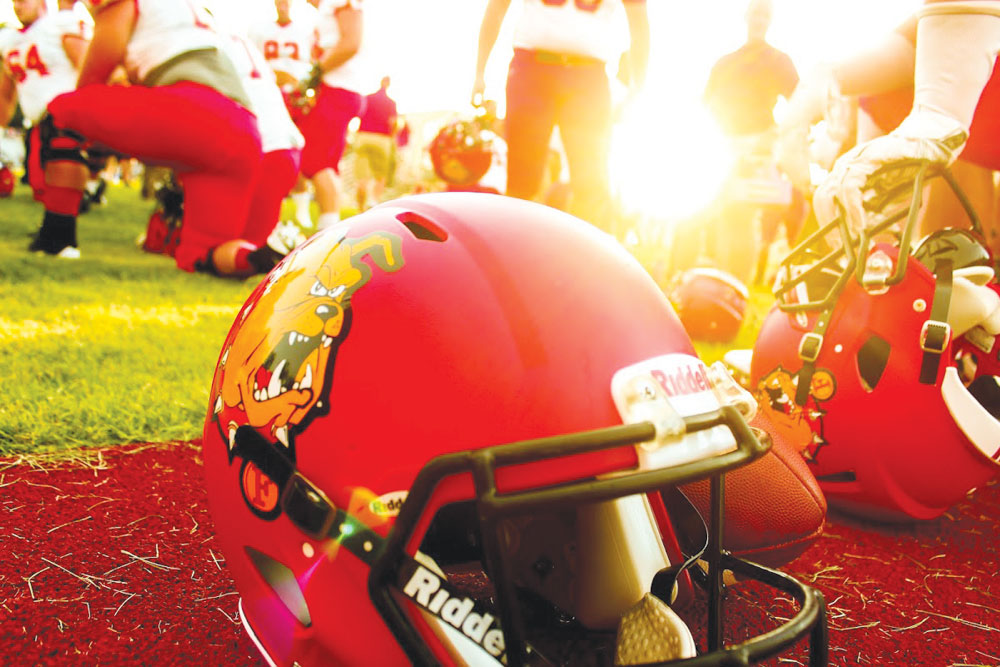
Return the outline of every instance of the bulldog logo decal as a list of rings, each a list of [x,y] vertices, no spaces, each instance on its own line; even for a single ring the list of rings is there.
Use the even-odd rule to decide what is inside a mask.
[[[302,245],[269,275],[256,300],[251,300],[238,317],[239,324],[229,337],[217,367],[211,395],[213,418],[229,448],[230,462],[237,456],[244,460],[240,478],[244,497],[253,512],[271,519],[279,514],[277,490],[269,487],[269,481],[282,485],[271,471],[295,465],[295,438],[313,418],[331,410],[329,398],[337,351],[349,334],[353,315],[350,298],[370,281],[374,271],[394,272],[403,267],[399,236],[378,231],[358,239],[346,239],[346,226],[336,231],[332,229]],[[251,452],[237,443],[237,429],[248,424],[271,443],[266,452],[255,446]],[[333,234],[340,234],[332,245],[325,241]]]
[[[811,379],[809,395],[805,406],[796,405],[795,398],[798,378],[796,373],[790,373],[780,365],[759,380],[755,395],[759,404],[768,414],[776,428],[793,443],[803,443],[801,454],[807,462],[814,463],[822,448],[828,444],[823,435],[824,428],[823,417],[827,412],[820,407],[819,402],[829,400],[836,392],[835,377],[826,369],[816,369]]]

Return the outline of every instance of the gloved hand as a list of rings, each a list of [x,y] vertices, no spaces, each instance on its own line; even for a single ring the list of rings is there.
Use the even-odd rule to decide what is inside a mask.
[[[968,137],[967,129],[954,118],[928,109],[916,109],[891,133],[854,147],[837,160],[830,174],[814,193],[813,204],[817,220],[821,225],[829,223],[843,213],[851,230],[857,232],[882,219],[880,214],[887,213],[887,207],[901,198],[910,196],[912,183],[921,166],[927,164],[930,168],[929,175],[952,164],[962,150]]]

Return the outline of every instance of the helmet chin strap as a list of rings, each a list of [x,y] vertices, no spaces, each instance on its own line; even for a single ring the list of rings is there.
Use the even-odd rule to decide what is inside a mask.
[[[937,260],[934,267],[935,283],[933,301],[929,318],[925,322],[921,329],[919,343],[923,353],[919,377],[920,383],[932,385],[936,383],[941,358],[951,341],[952,329],[948,321],[953,283],[953,270],[951,258],[942,258]]]

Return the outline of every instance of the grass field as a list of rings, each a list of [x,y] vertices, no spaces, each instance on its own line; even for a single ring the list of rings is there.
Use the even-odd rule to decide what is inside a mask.
[[[255,283],[220,280],[178,271],[170,257],[145,253],[136,247],[135,238],[143,231],[154,204],[129,187],[109,187],[107,203],[80,217],[78,237],[83,257],[73,262],[26,253],[29,236],[37,227],[43,211],[26,186],[19,184],[12,198],[0,201],[0,440],[0,453],[9,454],[121,443],[195,438],[199,435],[207,401],[207,392],[218,351],[233,318]]]
[[[155,202],[141,199],[137,189],[109,186],[106,203],[79,217],[80,260],[58,260],[25,252],[30,236],[40,222],[42,211],[27,187],[19,184],[12,199],[0,200],[0,444],[0,455],[65,451],[85,447],[200,438],[211,379],[219,349],[235,314],[258,280],[232,281],[179,272],[170,257],[145,253],[136,247],[135,239],[144,229]],[[734,347],[750,347],[771,297],[760,289],[752,294],[752,309]],[[707,363],[719,358],[730,345],[696,344]]]

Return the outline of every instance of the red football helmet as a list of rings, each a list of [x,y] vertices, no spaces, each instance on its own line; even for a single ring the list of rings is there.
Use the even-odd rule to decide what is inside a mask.
[[[287,256],[255,290],[240,311],[222,349],[209,399],[203,452],[209,498],[221,548],[237,584],[244,625],[271,664],[534,663],[540,653],[558,664],[661,662],[695,654],[692,634],[668,606],[683,559],[660,490],[712,475],[716,491],[713,518],[722,521],[720,473],[762,455],[769,439],[756,437],[740,414],[754,402],[718,371],[702,365],[663,294],[634,259],[607,236],[582,221],[539,204],[482,194],[438,193],[390,201],[314,236]],[[766,636],[714,651],[718,659],[770,656],[811,631],[816,660],[825,658],[825,619],[821,595],[790,578],[722,553],[714,536],[705,556],[712,565],[710,604],[717,614],[723,567],[769,581],[803,603],[796,619]],[[654,653],[639,649],[651,635]]]
[[[878,243],[871,247],[869,238],[887,232],[905,210],[855,239],[841,219],[825,227],[795,248],[783,262],[775,288],[778,302],[764,321],[752,356],[751,381],[762,408],[785,436],[798,442],[831,506],[881,520],[929,519],[939,515],[973,489],[1000,474],[1000,401],[995,362],[972,364],[962,358],[974,346],[987,358],[1000,331],[1000,297],[995,286],[985,284],[994,276],[985,249],[972,247],[969,236],[951,230],[933,235],[909,255],[909,237],[917,216],[911,215],[896,244]],[[831,242],[830,235],[839,232],[840,242]]]
[[[682,273],[670,291],[669,296],[683,325],[692,338],[712,342],[726,342],[735,338],[744,320],[748,298],[748,289],[738,278],[724,271],[708,267],[690,269]]]
[[[437,176],[451,186],[467,186],[477,183],[489,170],[495,155],[494,142],[495,136],[492,131],[484,129],[477,120],[455,120],[442,127],[431,143],[429,149],[432,163]]]
[[[0,165],[0,197],[6,198],[11,196],[15,187],[15,177],[10,168],[5,165]]]

